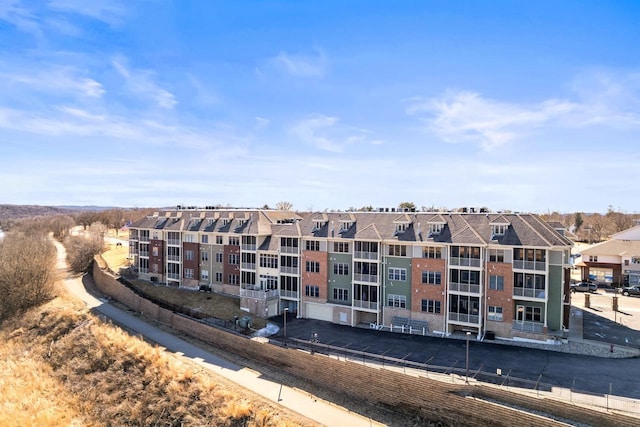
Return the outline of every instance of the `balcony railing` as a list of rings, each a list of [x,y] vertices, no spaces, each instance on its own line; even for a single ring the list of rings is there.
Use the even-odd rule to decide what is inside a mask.
[[[280,267],[280,271],[281,273],[290,274],[297,274],[299,273],[299,269],[298,267],[294,267],[282,266]]]
[[[478,258],[455,257],[454,257],[450,257],[450,265],[461,266],[480,267],[480,259]]]
[[[480,322],[480,316],[478,315],[472,315],[460,313],[450,312],[448,317],[450,321],[466,323],[473,324],[479,324]]]
[[[143,235],[142,237],[141,235],[139,241],[142,243],[149,243],[150,241],[150,239],[148,235]]]
[[[372,283],[377,283],[378,281],[378,276],[376,275],[366,274],[354,273],[353,275],[353,279],[354,281],[358,281]]]
[[[181,260],[179,255],[168,255],[167,258],[170,261],[179,261]]]
[[[257,245],[253,244],[242,244],[241,247],[242,250],[245,251],[256,251]]]
[[[460,283],[454,282],[450,282],[449,285],[449,290],[452,291],[465,292],[470,293],[474,293],[479,294],[480,292],[480,285],[472,284]]]
[[[149,257],[149,251],[140,251],[139,256],[144,257]]]
[[[354,258],[359,259],[364,259],[371,260],[378,259],[380,253],[376,252],[356,251],[354,251]]]
[[[283,246],[280,249],[281,254],[282,253],[286,253],[297,254],[299,253],[299,247],[295,247]]]
[[[353,300],[353,306],[357,308],[361,308],[373,310],[377,310],[379,305],[379,303],[378,302],[374,302],[361,300]]]
[[[168,273],[167,276],[170,279],[178,280],[180,279],[180,275],[177,273]]]
[[[536,333],[543,333],[544,329],[544,324],[539,322],[525,321],[517,321],[517,320],[513,322],[512,327],[513,330]]]
[[[181,242],[180,239],[167,239],[167,244],[170,245],[176,246],[180,246]]]
[[[279,291],[279,295],[282,297],[297,299],[298,299],[299,292],[295,291],[284,290],[280,289]]]
[[[536,261],[513,260],[513,268],[516,269],[532,270],[541,271],[546,271],[546,262]]]
[[[149,269],[147,268],[139,268],[139,273],[141,273],[145,274],[149,273]]]
[[[525,297],[543,299],[545,298],[545,289],[539,289],[520,287],[514,287],[513,294],[514,297]]]
[[[256,264],[254,263],[248,263],[244,262],[241,264],[241,268],[247,270],[255,270],[256,268]]]
[[[256,290],[244,289],[240,288],[240,297],[246,297],[263,300],[278,297],[279,293],[278,290]]]

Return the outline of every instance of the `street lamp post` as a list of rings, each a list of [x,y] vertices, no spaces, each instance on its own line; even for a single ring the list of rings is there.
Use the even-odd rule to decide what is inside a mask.
[[[284,315],[283,313],[284,319],[284,346],[287,346],[287,320],[288,308],[284,308]]]
[[[469,341],[471,333],[472,332],[466,332],[466,379],[465,381],[468,385],[469,367]]]

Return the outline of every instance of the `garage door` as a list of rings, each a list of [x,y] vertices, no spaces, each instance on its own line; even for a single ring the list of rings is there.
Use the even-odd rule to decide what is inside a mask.
[[[333,307],[322,304],[306,303],[306,318],[327,321],[331,322],[333,319]]]

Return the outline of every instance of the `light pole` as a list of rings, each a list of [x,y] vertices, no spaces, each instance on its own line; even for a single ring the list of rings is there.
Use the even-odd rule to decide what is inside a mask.
[[[283,313],[284,319],[284,346],[287,346],[287,320],[288,308],[284,308],[284,315]]]
[[[466,379],[465,381],[468,385],[469,367],[469,341],[471,333],[472,332],[466,332]]]

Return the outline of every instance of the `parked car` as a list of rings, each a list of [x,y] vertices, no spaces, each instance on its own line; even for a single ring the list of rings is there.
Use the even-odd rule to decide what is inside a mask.
[[[570,288],[571,292],[596,292],[598,288],[598,287],[595,283],[587,282],[578,282],[580,283],[570,284]]]
[[[633,295],[640,295],[640,285],[636,285],[632,286],[624,287],[621,289],[621,293],[626,296]]]

